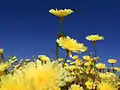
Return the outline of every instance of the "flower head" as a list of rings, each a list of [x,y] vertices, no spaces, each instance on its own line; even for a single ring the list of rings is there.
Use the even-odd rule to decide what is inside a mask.
[[[0,55],[3,54],[4,49],[0,48]]]
[[[38,55],[38,58],[42,61],[49,61],[51,59],[45,55]]]
[[[84,55],[83,58],[84,60],[88,61],[92,60],[91,59],[89,55]]]
[[[60,17],[64,17],[74,12],[70,9],[66,9],[62,10],[61,8],[61,10],[55,9],[57,10],[53,9],[50,9],[49,12],[54,15]]]
[[[105,69],[106,67],[106,65],[102,63],[98,63],[97,65],[96,63],[96,67],[99,69]]]
[[[70,60],[65,61],[68,63],[69,63],[72,61]]]
[[[108,62],[112,64],[114,64],[118,61],[114,59],[113,59],[109,59]]]
[[[103,40],[105,38],[103,36],[95,35],[89,35],[85,38],[90,41],[94,41]]]
[[[72,65],[68,67],[70,71],[71,71],[78,68],[77,66],[73,65]]]
[[[42,88],[46,88],[52,86],[50,85],[54,86],[58,84],[60,80],[60,79],[62,76],[60,75],[63,75],[64,70],[62,68],[57,62],[47,62],[47,63],[43,65],[39,65],[38,67],[30,66],[32,65],[28,66],[27,65],[27,69],[26,67],[24,71],[26,76],[26,77],[28,81],[32,79],[33,85],[35,88],[35,90],[38,90],[40,87],[41,89],[42,90]],[[34,72],[34,73],[31,72],[35,71]],[[40,62],[39,60],[38,62]]]
[[[74,61],[69,63],[72,65],[75,65],[77,63]]]
[[[58,39],[57,38],[57,43],[64,49],[66,49],[72,52],[80,52],[85,48],[84,44],[80,43],[79,44],[76,40],[72,39],[68,36],[66,37],[62,37]]]
[[[60,62],[63,62],[64,59],[62,58],[58,58],[59,63]]]
[[[91,90],[92,88],[94,90],[95,86],[96,85],[92,82],[94,81],[89,80],[85,82],[86,87]]]
[[[91,61],[86,61],[84,65],[86,66],[90,66],[91,65]]]
[[[73,58],[71,59],[75,60],[79,58],[79,56],[77,55],[75,55],[71,57]]]
[[[3,63],[0,63],[0,72],[6,70],[10,67],[10,64],[7,62]]]
[[[118,67],[114,67],[114,71],[115,70],[118,72],[120,72],[120,68]]]

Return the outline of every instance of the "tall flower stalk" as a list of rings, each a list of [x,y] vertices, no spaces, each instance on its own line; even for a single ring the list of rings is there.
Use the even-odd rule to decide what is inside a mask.
[[[72,13],[73,11],[71,9],[67,9],[61,10],[63,9],[59,10],[55,9],[57,10],[53,9],[52,9],[48,11],[50,12],[50,13],[58,17],[59,17],[60,27],[60,32],[58,34],[58,39],[61,37],[63,37],[62,30],[62,28],[63,18],[68,15]],[[59,45],[56,41],[56,60],[58,60],[59,54]]]
[[[92,41],[94,46],[94,54],[96,58],[97,56],[97,50],[96,45],[96,41],[103,40],[104,40],[104,37],[103,36],[99,36],[98,34],[96,35],[89,35],[85,38],[89,41]]]
[[[58,39],[61,37],[63,37],[62,30],[63,17],[59,17],[60,30],[60,32],[58,34]],[[56,60],[58,60],[59,56],[59,49],[60,47],[58,43],[56,41]]]

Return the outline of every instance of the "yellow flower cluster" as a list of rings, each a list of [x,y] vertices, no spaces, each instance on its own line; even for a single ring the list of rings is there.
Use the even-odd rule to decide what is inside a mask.
[[[65,37],[59,37],[56,41],[58,45],[58,47],[62,47],[66,52],[66,58],[59,58],[56,60],[54,60],[49,57],[45,55],[38,55],[37,59],[33,56],[32,60],[30,59],[24,59],[18,60],[17,56],[9,57],[7,58],[10,58],[6,61],[4,61],[3,54],[3,49],[0,49],[0,61],[1,59],[0,66],[0,90],[119,90],[120,88],[120,67],[116,67],[115,65],[117,62],[117,60],[112,58],[108,60],[108,63],[110,63],[112,67],[107,67],[107,64],[103,63],[100,62],[100,58],[95,54],[95,56],[93,56],[91,51],[90,53],[86,52],[88,48],[84,44],[77,42],[78,41],[68,36],[63,36]],[[59,17],[62,18],[74,12],[70,9],[58,10],[51,9],[49,12],[54,15]],[[94,46],[96,46],[96,41],[99,40],[103,40],[104,38],[103,36],[95,35],[90,35],[86,37],[87,40],[92,41],[94,42]],[[72,56],[71,52],[72,53],[76,54]],[[95,48],[95,52],[96,54],[96,50]]]
[[[1,77],[1,81],[0,90],[50,90],[48,89],[56,90],[56,89],[53,88],[58,88],[57,90],[59,90],[58,84],[58,82],[60,82],[61,75],[64,75],[64,71],[62,67],[55,61],[53,62],[49,62],[45,64],[42,64],[42,62],[38,60],[35,62],[30,62],[26,65],[22,66],[22,69],[17,69],[16,71],[5,76],[3,76]]]

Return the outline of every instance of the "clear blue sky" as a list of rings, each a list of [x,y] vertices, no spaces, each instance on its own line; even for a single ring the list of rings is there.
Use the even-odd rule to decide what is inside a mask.
[[[74,38],[88,46],[90,51],[92,50],[92,44],[86,40],[85,41],[85,37],[89,34],[96,34],[103,35],[105,39],[104,41],[97,42],[98,46],[98,53],[101,58],[102,63],[103,62],[107,62],[107,60],[110,56],[119,60],[120,60],[120,7],[120,1],[118,0],[0,0],[0,47],[5,49],[4,50],[4,54],[6,58],[8,55],[12,56],[16,55],[19,58],[28,58],[32,56],[33,55],[43,54],[46,52],[48,56],[52,57],[55,55],[54,52],[50,52],[55,48],[55,42],[57,35],[58,30],[59,32],[59,23],[57,17],[54,16],[48,13],[49,9],[54,8],[59,8],[57,9],[66,8],[70,8],[77,11],[67,17],[65,17],[63,25],[63,33]]]

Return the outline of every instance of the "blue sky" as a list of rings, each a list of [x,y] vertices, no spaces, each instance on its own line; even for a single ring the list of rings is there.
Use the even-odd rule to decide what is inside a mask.
[[[14,0],[1,0],[0,3],[0,47],[5,49],[4,50],[4,54],[6,58],[8,55],[12,56],[16,55],[19,58],[28,58],[32,56],[32,55],[45,54],[49,56],[50,57],[54,57],[55,53],[51,51],[56,48],[55,47],[55,42],[57,35],[59,31],[59,25],[58,18],[52,15],[47,11],[52,8],[56,8],[60,9],[65,8],[70,8],[74,10],[75,10],[75,12],[69,16],[65,17],[63,24],[63,32],[64,34],[76,39],[89,47],[89,51],[92,51],[92,43],[88,42],[85,38],[88,34],[98,34],[104,36],[105,40],[104,41],[100,41],[97,43],[98,53],[101,58],[101,62],[105,62],[105,64],[110,57],[120,60],[120,52],[119,54],[120,48],[120,35],[120,4],[119,6],[120,1],[118,0],[65,0]],[[63,51],[61,55],[65,54],[64,53]]]

